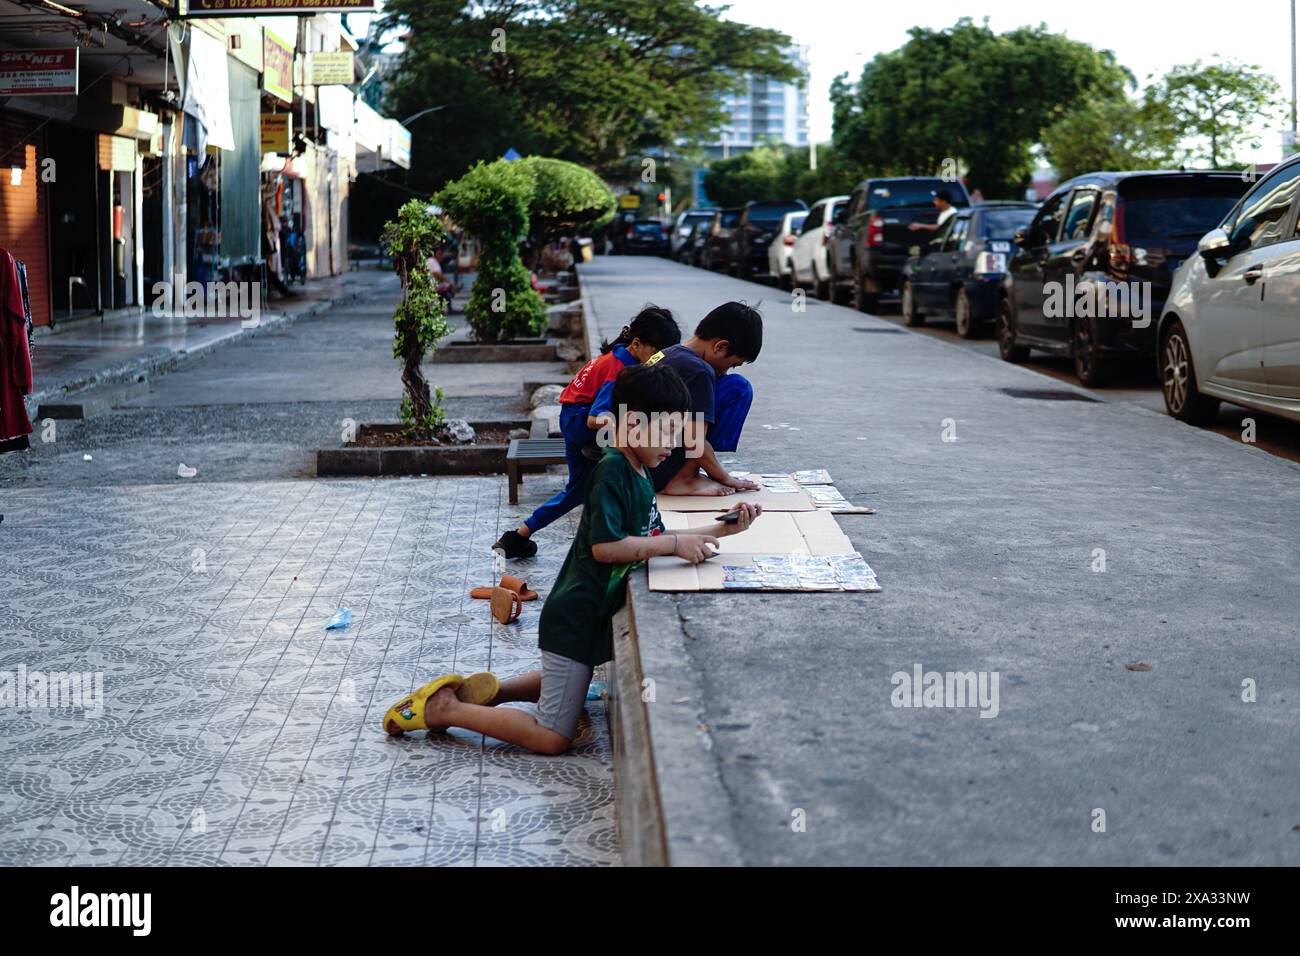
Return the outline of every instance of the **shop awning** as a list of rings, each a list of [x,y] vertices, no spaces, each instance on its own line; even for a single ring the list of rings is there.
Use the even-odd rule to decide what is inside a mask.
[[[204,132],[200,139],[198,152],[202,155],[204,144],[227,150],[233,150],[235,146],[229,99],[229,77],[226,48],[221,41],[198,29],[190,29],[185,88],[182,109],[194,118]]]

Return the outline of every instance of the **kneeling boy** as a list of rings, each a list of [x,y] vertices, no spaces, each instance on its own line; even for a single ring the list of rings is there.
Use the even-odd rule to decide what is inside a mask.
[[[611,403],[619,420],[614,445],[607,448],[589,480],[579,529],[540,616],[541,669],[499,683],[489,674],[439,677],[390,709],[384,719],[385,730],[397,736],[407,730],[456,726],[481,733],[545,754],[563,753],[576,735],[594,667],[612,658],[612,618],[624,602],[627,573],[650,557],[674,555],[695,564],[708,558],[719,537],[745,531],[762,509],[745,504],[736,524],[717,523],[693,534],[665,532],[655,501],[649,470],[667,460],[680,436],[664,424],[690,411],[690,395],[680,376],[667,364],[629,366],[616,379]],[[513,708],[494,709],[498,704],[512,701],[538,702],[537,715]]]

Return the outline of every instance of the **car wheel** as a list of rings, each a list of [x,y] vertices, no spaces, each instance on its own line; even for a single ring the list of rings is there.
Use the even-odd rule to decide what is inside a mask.
[[[793,278],[791,274],[788,273],[784,274],[778,274],[777,283],[778,287],[784,291],[789,292],[793,290],[794,286]]]
[[[966,291],[964,287],[958,290],[955,305],[955,326],[957,334],[964,339],[972,339],[977,337],[978,329],[973,313],[973,309]]]
[[[1096,387],[1104,383],[1107,370],[1096,337],[1095,329],[1092,322],[1085,318],[1075,322],[1071,331],[1071,354],[1076,376],[1085,387]]]
[[[917,308],[915,301],[911,282],[905,280],[902,285],[901,296],[901,312],[904,324],[910,327],[916,327],[924,324],[924,316]]]
[[[1195,370],[1186,331],[1179,321],[1174,321],[1165,335],[1162,342],[1160,367],[1163,395],[1168,415],[1189,424],[1202,425],[1212,422],[1217,416],[1220,402],[1200,392],[1197,386]]]
[[[878,296],[866,291],[864,281],[855,268],[853,279],[852,294],[852,306],[860,312],[871,313],[876,309],[878,304]]]
[[[813,282],[813,292],[815,297],[824,301],[829,301],[832,297],[832,289],[830,283],[819,275],[815,263],[812,268]]]
[[[1003,298],[999,310],[997,321],[997,335],[1000,357],[1007,362],[1022,363],[1028,359],[1030,350],[1027,346],[1017,344],[1016,338],[1015,323],[1012,306],[1009,298]]]

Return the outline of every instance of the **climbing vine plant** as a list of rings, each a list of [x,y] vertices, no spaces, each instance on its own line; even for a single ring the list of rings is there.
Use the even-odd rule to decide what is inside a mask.
[[[402,379],[405,390],[400,409],[401,420],[411,434],[417,437],[432,437],[445,421],[442,389],[432,390],[422,371],[424,357],[435,351],[441,339],[452,331],[445,318],[444,307],[425,263],[445,236],[445,230],[427,202],[412,199],[399,209],[397,218],[386,223],[381,237],[401,283],[402,297],[395,314],[394,356],[402,361]]]

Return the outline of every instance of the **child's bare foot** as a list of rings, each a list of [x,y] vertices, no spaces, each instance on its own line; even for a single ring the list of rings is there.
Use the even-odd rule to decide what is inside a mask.
[[[450,718],[451,711],[458,700],[455,689],[448,687],[443,687],[427,699],[425,706],[425,722],[429,730],[435,732],[445,732],[451,723]]]
[[[696,496],[723,496],[735,494],[736,490],[711,479],[701,473],[697,472],[694,476],[680,474],[669,481],[662,491],[663,495]]]

